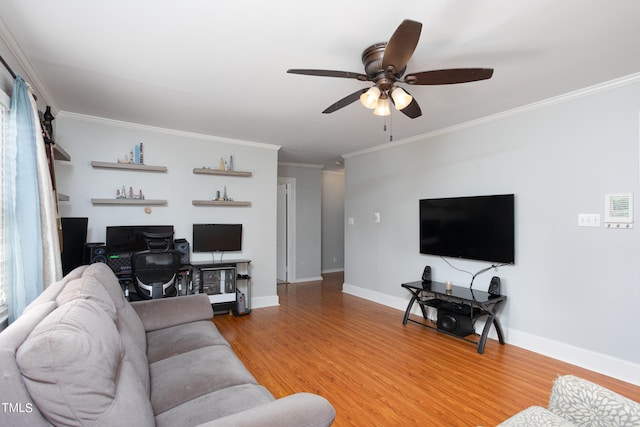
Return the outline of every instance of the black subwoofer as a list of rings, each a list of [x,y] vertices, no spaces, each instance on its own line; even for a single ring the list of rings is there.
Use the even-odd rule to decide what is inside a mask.
[[[464,337],[473,333],[474,331],[471,315],[471,311],[469,306],[444,303],[438,307],[437,320],[437,329],[454,335],[460,337]]]

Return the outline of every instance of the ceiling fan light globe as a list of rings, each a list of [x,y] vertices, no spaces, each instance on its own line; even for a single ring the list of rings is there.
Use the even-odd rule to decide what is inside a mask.
[[[407,107],[412,101],[414,98],[401,88],[396,86],[391,92],[391,96],[394,102],[396,110],[401,110]]]
[[[360,98],[362,105],[369,109],[373,109],[376,108],[380,95],[380,91],[375,85],[366,92],[361,95]]]
[[[374,115],[381,116],[389,116],[391,113],[390,108],[389,101],[388,97],[384,96],[378,100],[377,105],[373,112]]]

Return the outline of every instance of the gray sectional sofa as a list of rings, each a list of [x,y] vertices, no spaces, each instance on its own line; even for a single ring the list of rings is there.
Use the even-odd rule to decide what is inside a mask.
[[[318,395],[301,393],[275,399],[267,389],[259,385],[235,354],[211,321],[213,313],[206,294],[129,303],[124,297],[116,277],[105,264],[78,267],[59,282],[49,287],[25,310],[24,314],[0,334],[0,426],[78,425],[121,426],[330,426],[335,418],[335,410],[329,402]]]

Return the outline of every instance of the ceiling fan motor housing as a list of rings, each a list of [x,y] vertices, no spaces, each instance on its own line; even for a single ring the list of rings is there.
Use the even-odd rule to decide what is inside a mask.
[[[364,66],[365,72],[370,79],[374,81],[381,90],[386,90],[390,89],[394,82],[401,77],[405,70],[406,66],[399,72],[395,73],[385,71],[382,64],[387,42],[373,44],[365,50],[362,55],[362,61]]]

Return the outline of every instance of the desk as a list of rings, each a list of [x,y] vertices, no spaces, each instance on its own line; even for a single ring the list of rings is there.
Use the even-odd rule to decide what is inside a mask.
[[[487,337],[492,323],[495,327],[500,344],[505,345],[502,328],[496,314],[498,307],[508,298],[503,295],[492,295],[487,292],[454,285],[451,290],[446,290],[444,283],[432,281],[428,282],[416,281],[400,285],[409,291],[412,296],[404,315],[403,324],[406,325],[408,321],[432,328],[433,326],[408,318],[414,303],[418,303],[425,321],[427,317],[426,306],[437,307],[445,302],[449,303],[465,305],[469,307],[472,322],[483,316],[488,316],[479,340],[475,341],[459,336],[458,338],[477,344],[477,352],[483,354]],[[441,332],[448,333],[440,328],[434,328]]]

